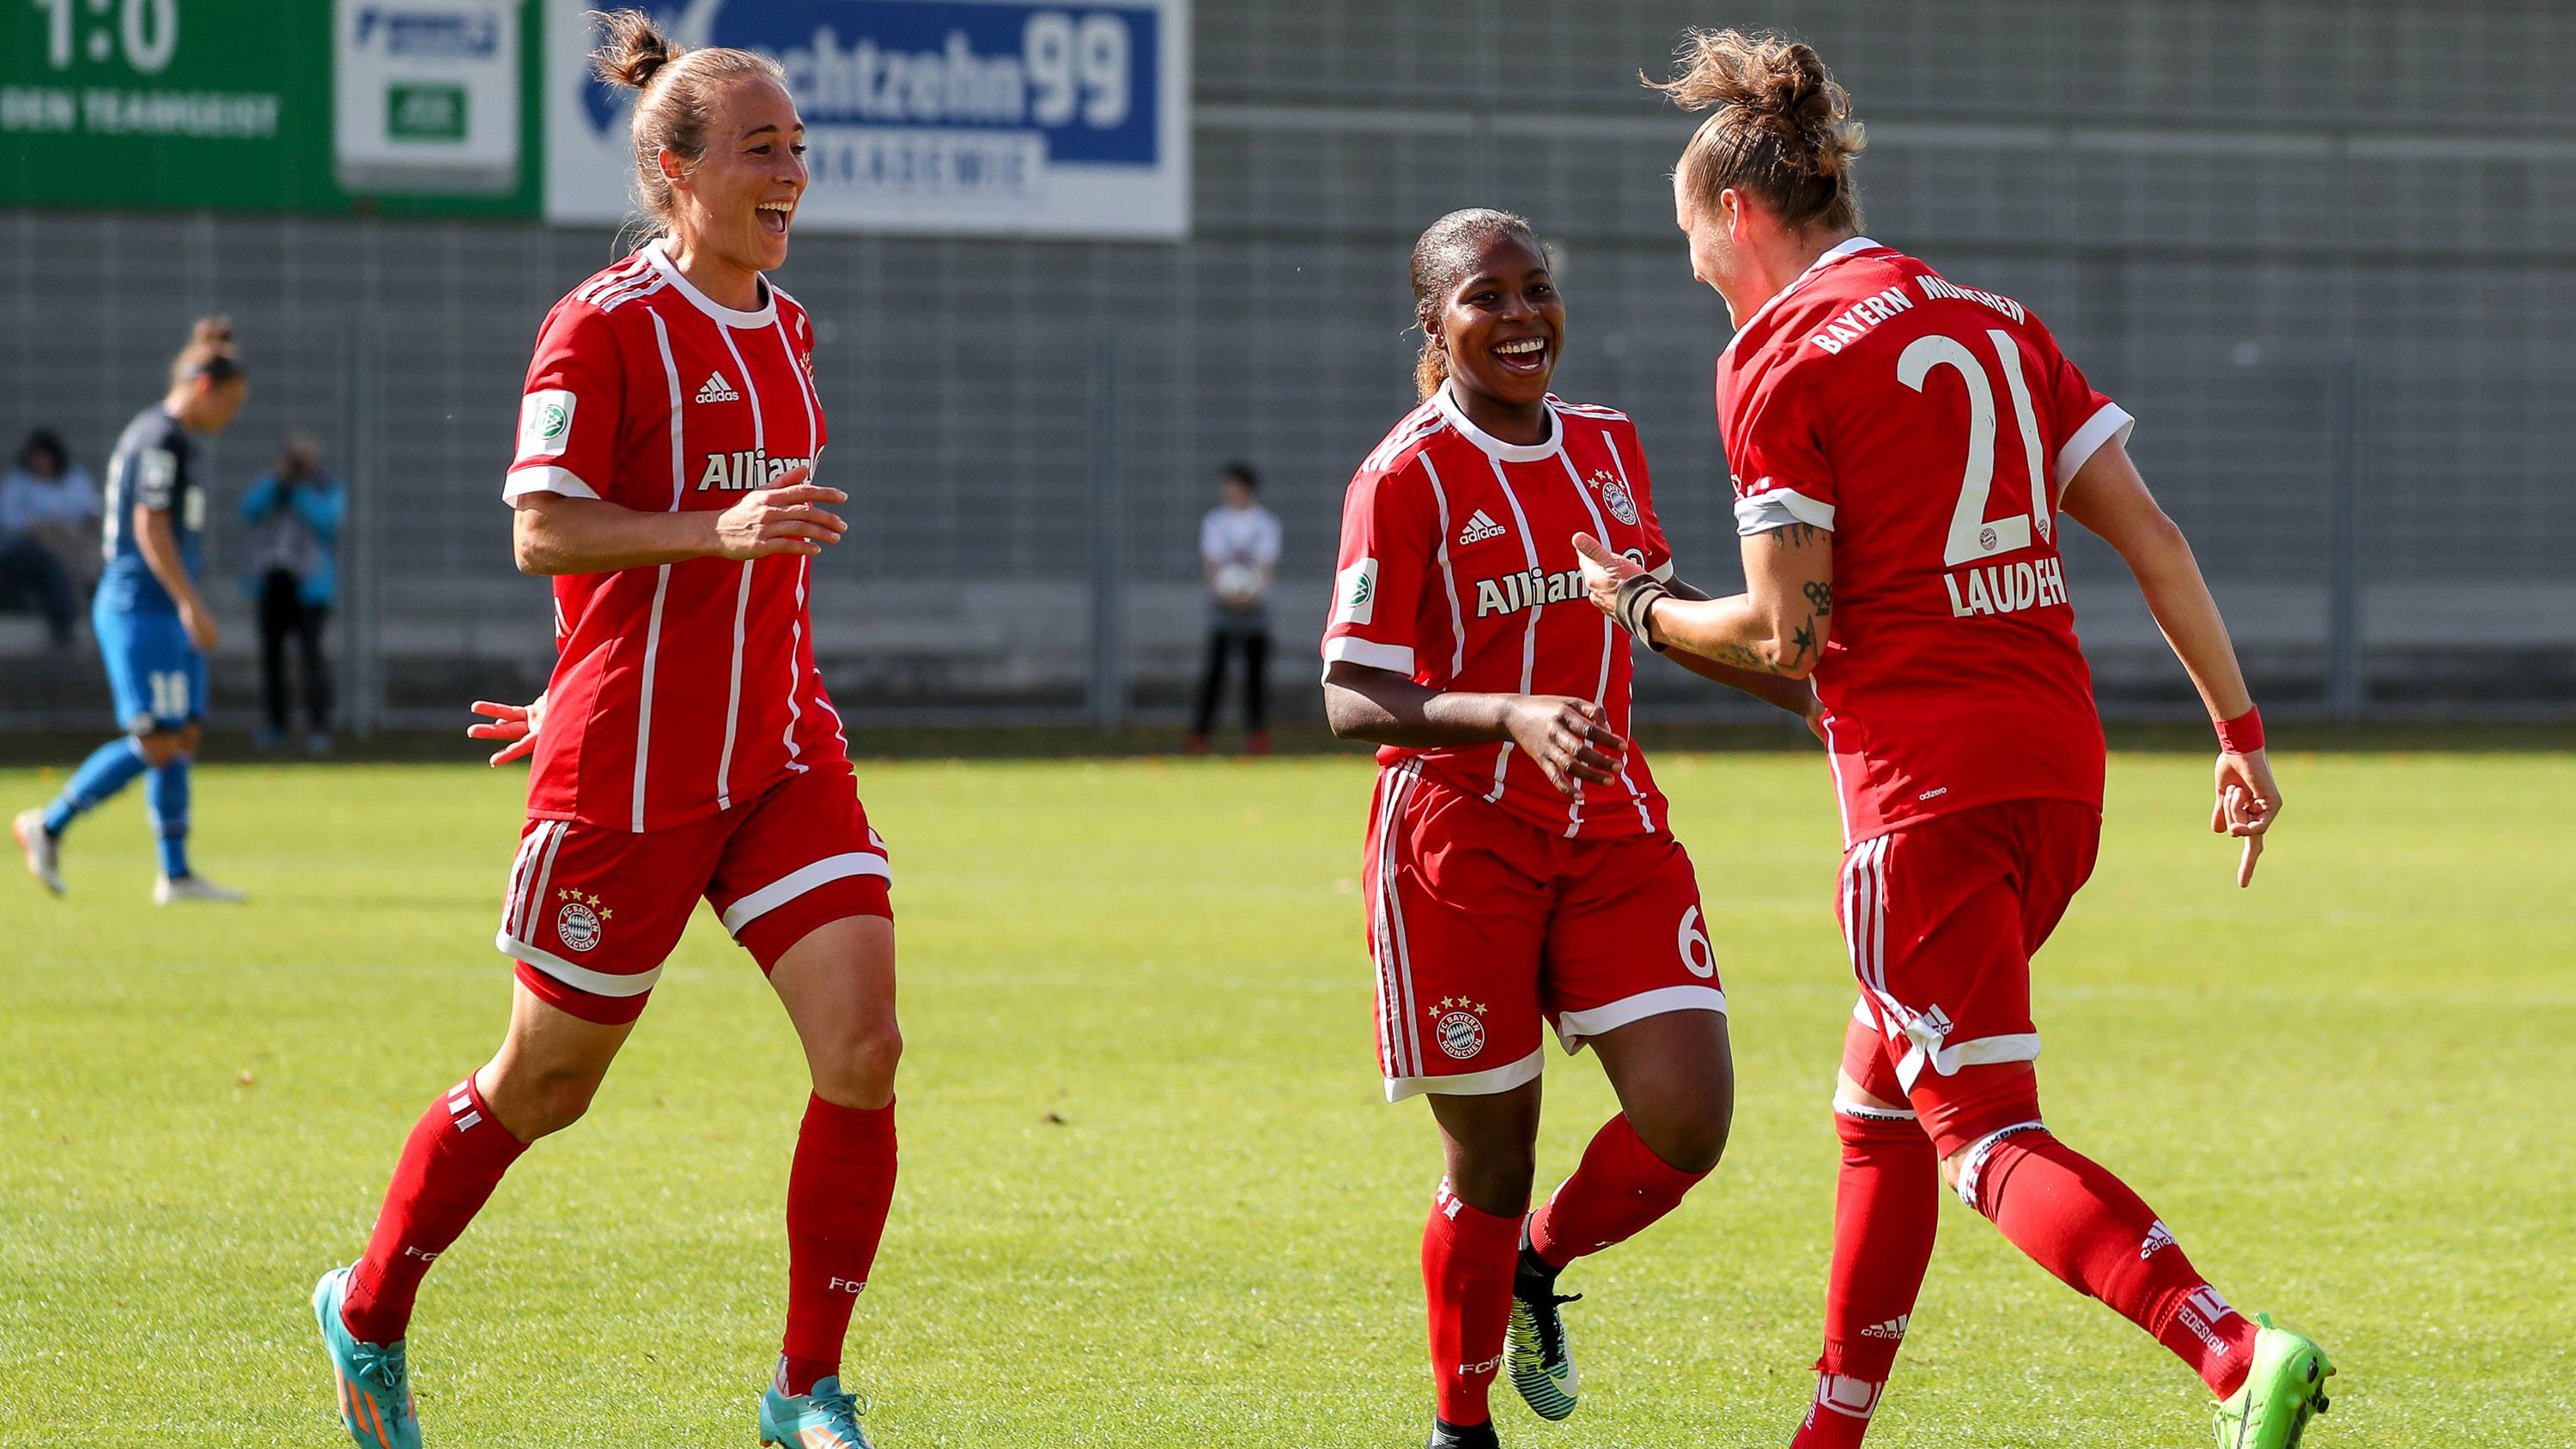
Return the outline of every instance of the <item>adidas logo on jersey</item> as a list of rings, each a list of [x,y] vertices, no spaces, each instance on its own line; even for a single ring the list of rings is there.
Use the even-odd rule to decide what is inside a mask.
[[[719,371],[710,375],[693,400],[700,404],[736,401],[740,400],[740,394],[735,391]]]
[[[1482,509],[1477,509],[1473,514],[1458,537],[1458,546],[1464,547],[1500,536],[1506,531]]]
[[[2176,1245],[2176,1241],[2164,1224],[2159,1220],[2153,1222],[2142,1243],[2139,1253],[2141,1261],[2151,1258],[2154,1253],[2162,1248]]]

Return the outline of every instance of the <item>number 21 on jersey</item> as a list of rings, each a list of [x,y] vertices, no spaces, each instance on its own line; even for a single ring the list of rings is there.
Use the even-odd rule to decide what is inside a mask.
[[[1994,388],[1982,359],[1960,340],[1938,332],[1920,337],[1905,348],[1896,365],[1899,382],[1921,393],[1935,368],[1948,367],[1959,372],[1970,401],[1966,465],[1946,538],[1943,566],[1953,567],[2029,547],[2035,528],[2040,539],[2049,538],[2050,522],[2034,409],[2017,346],[2008,331],[1989,328],[1987,334],[2009,393],[2028,471],[2029,512],[1991,521],[1985,516],[1995,475],[1995,441],[1998,425]]]

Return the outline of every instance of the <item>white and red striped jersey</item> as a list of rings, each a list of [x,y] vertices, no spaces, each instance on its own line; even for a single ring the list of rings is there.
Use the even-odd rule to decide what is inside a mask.
[[[554,581],[558,655],[530,781],[529,815],[641,831],[679,825],[754,797],[789,774],[813,768],[847,769],[846,742],[814,662],[806,557],[779,554],[750,562],[707,558],[609,573],[558,576]],[[719,306],[680,276],[657,241],[579,286],[547,314],[525,382],[516,451],[503,494],[512,501],[537,491],[605,500],[634,510],[722,510],[820,453],[828,432],[812,379],[812,329],[804,309],[772,286],[756,312]]]
[[[1334,599],[1322,657],[1383,669],[1442,691],[1523,693],[1579,697],[1601,704],[1608,729],[1629,735],[1633,662],[1628,635],[1587,601],[1573,534],[1587,532],[1668,579],[1672,555],[1653,513],[1647,465],[1633,423],[1615,410],[1548,399],[1549,438],[1526,447],[1496,440],[1469,421],[1444,388],[1398,423],[1355,473],[1346,497]],[[1384,764],[1418,756],[1425,772],[1566,838],[1608,838],[1667,831],[1667,810],[1641,752],[1631,749],[1617,785],[1587,785],[1577,800],[1559,793],[1536,764],[1505,742],[1426,749],[1380,748]]]

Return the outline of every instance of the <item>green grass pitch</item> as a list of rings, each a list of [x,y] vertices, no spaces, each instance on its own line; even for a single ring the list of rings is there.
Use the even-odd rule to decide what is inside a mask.
[[[883,1446],[1419,1445],[1428,1413],[1415,1248],[1438,1166],[1424,1110],[1379,1102],[1356,877],[1369,767],[1341,760],[866,764],[861,784],[895,852],[904,984],[903,1181],[850,1359]],[[2564,1445],[2576,1437],[2576,1216],[2566,1111],[2576,1019],[2576,859],[2565,843],[2576,761],[2562,754],[2288,755],[2280,767],[2291,805],[2253,891],[2233,890],[2231,848],[2205,834],[2206,763],[2178,755],[2116,757],[2102,868],[2041,960],[2042,1088],[2055,1128],[2136,1184],[2228,1295],[2319,1335],[2345,1370],[2309,1446]],[[0,878],[0,1445],[326,1446],[340,1441],[304,1301],[315,1274],[356,1254],[410,1121],[498,1041],[510,990],[490,940],[516,831],[519,776],[467,766],[257,768],[218,761],[198,775],[198,857],[256,897],[246,909],[154,910],[138,790],[73,833],[67,902]],[[429,1282],[411,1342],[432,1445],[744,1445],[779,1329],[784,1175],[805,1088],[793,1039],[755,969],[701,916],[588,1120],[529,1155]],[[1701,874],[1732,1009],[1742,1099],[1728,1160],[1670,1221],[1569,1273],[1585,1405],[1565,1426],[1541,1425],[1496,1387],[1506,1443],[1579,1449],[1783,1444],[1805,1402],[1816,1343],[1835,1154],[1825,1103],[1851,990],[1829,914],[1835,822],[1821,765],[1793,755],[1692,755],[1660,767]],[[2065,1291],[1955,1202],[1875,1446],[2200,1446],[2207,1397],[2185,1370],[2104,1308]],[[1611,1100],[1589,1057],[1551,1060],[1540,1191],[1568,1169]],[[16,809],[54,787],[36,771],[0,771],[0,802]]]

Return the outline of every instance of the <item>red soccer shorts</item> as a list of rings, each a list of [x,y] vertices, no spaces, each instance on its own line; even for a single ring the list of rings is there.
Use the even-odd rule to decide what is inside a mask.
[[[611,1025],[636,1019],[700,897],[765,971],[810,931],[833,920],[866,915],[892,918],[885,844],[870,827],[848,770],[815,770],[791,776],[755,800],[673,828],[641,833],[576,821],[529,820],[511,874],[497,947],[518,960],[518,978],[543,1000],[585,1020]]]
[[[1632,1021],[1676,1010],[1726,1010],[1690,859],[1668,834],[1568,841],[1401,765],[1381,771],[1364,859],[1367,937],[1378,974],[1378,1046],[1388,1101],[1426,1092],[1468,1095],[1504,1092],[1538,1077],[1542,1063],[1542,1019],[1553,1025],[1565,1050]]]
[[[2096,807],[2077,801],[2031,798],[1976,807],[1894,830],[1852,847],[1845,855],[1838,909],[1861,992],[1854,1019],[1873,1031],[1850,1033],[1844,1068],[1865,1091],[1886,1102],[1934,1100],[1964,1067],[2035,1061],[2041,1042],[2030,1012],[2030,962],[2094,867],[2101,818]]]

